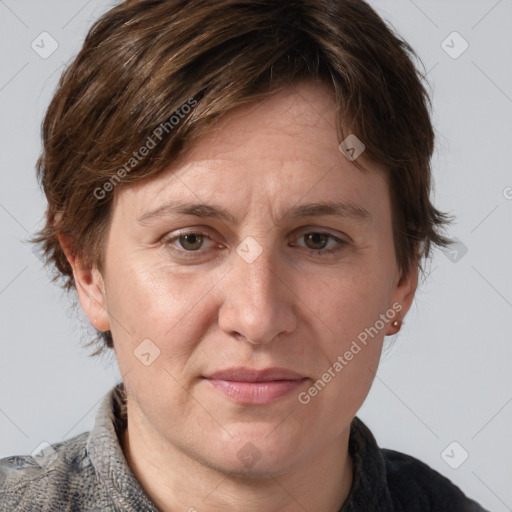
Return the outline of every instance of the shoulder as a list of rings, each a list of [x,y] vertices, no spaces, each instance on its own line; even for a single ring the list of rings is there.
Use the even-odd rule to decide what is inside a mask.
[[[95,472],[87,453],[87,446],[88,433],[84,433],[63,442],[52,445],[46,445],[43,450],[32,456],[12,456],[0,460],[0,510],[11,510],[19,512],[34,512],[42,510],[65,510],[74,509],[73,505],[83,501],[85,496],[95,495]]]
[[[381,449],[385,464],[387,481],[390,494],[396,505],[396,510],[410,511],[417,510],[429,510],[457,512],[486,512],[477,503],[470,499],[455,485],[447,478],[421,461],[409,455],[389,449]]]

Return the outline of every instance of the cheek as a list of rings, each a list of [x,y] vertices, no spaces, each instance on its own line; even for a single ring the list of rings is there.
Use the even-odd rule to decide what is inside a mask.
[[[369,390],[379,363],[387,322],[382,320],[382,315],[388,310],[391,297],[391,282],[384,268],[376,265],[355,271],[354,267],[343,274],[322,280],[321,285],[314,294],[310,294],[308,300],[320,323],[329,327],[329,335],[320,340],[322,352],[327,356],[325,366],[319,369],[318,379],[327,382],[324,389],[321,382],[311,394],[317,393],[323,395],[317,404],[329,402],[336,405],[331,412],[335,417],[348,410],[355,413],[363,402]]]
[[[204,329],[208,322],[208,314],[202,304],[208,303],[205,294],[214,286],[215,276],[201,276],[156,262],[142,261],[127,258],[115,268],[111,267],[107,289],[108,304],[117,360],[127,391],[144,411],[145,416],[151,417],[152,411],[164,411],[170,401],[184,414],[190,405],[188,396],[185,390],[190,384],[185,371],[188,362],[198,343],[204,336]],[[156,424],[160,421],[158,415],[151,419]]]
[[[227,269],[216,268],[210,272],[199,272],[191,267],[172,265],[150,257],[145,260],[128,257],[110,268],[107,290],[108,308],[118,361],[122,371],[126,371],[131,368],[138,369],[141,365],[134,357],[134,353],[143,340],[148,339],[158,347],[160,354],[154,364],[155,368],[165,367],[179,378],[188,360],[216,318],[216,308],[210,293],[221,280]]]
[[[329,358],[330,362],[326,367],[321,369],[315,380],[297,398],[299,403],[296,417],[301,423],[303,429],[311,433],[311,439],[319,443],[334,439],[338,433],[347,427],[364,402],[369,392],[377,370],[382,346],[381,340],[376,338],[366,345],[356,342],[346,341],[331,349]]]
[[[160,337],[173,328],[187,321],[188,317],[196,318],[199,304],[209,290],[214,286],[216,279],[216,273],[210,274],[187,271],[174,265],[163,264],[159,261],[151,262],[151,258],[147,258],[147,262],[127,259],[110,274],[110,286],[108,290],[109,300],[109,311],[113,314],[118,313],[131,327],[131,331],[144,335],[144,330],[149,330]]]
[[[336,340],[332,342],[332,336],[322,339],[321,348],[326,357],[322,366],[317,368],[318,372],[311,383],[299,400],[304,407],[302,420],[315,429],[315,422],[326,426],[324,430],[323,426],[318,433],[320,439],[344,428],[348,420],[357,413],[368,394],[378,368],[385,329],[375,330],[375,324],[382,310],[377,302],[371,303],[365,296],[359,303],[359,297],[352,296],[352,300],[338,302],[339,312],[338,316],[331,315],[332,323],[336,323]]]
[[[392,289],[391,274],[376,262],[371,265],[354,265],[334,271],[329,275],[319,275],[306,279],[301,286],[301,295],[306,304],[312,309],[320,322],[326,325],[339,342],[343,344],[348,340],[356,338],[360,333],[373,326],[382,314],[389,308]],[[376,326],[382,330],[380,323]]]

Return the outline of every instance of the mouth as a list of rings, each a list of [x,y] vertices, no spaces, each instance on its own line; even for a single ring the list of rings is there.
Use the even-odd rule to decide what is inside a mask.
[[[243,404],[262,405],[268,404],[276,401],[298,390],[308,378],[291,370],[280,368],[268,368],[263,370],[259,370],[246,368],[233,368],[225,370],[218,371],[204,377],[213,387],[214,389],[235,402]]]

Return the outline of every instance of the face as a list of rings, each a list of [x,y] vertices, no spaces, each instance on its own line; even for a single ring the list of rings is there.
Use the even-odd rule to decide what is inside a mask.
[[[340,152],[335,127],[335,105],[329,89],[317,84],[304,84],[295,89],[285,90],[262,103],[242,108],[224,117],[190,152],[157,177],[116,191],[102,275],[96,272],[78,288],[84,310],[99,329],[111,329],[117,358],[128,394],[130,419],[143,431],[159,440],[162,450],[176,451],[225,473],[278,474],[307,462],[343,438],[369,390],[379,361],[384,336],[392,331],[391,322],[406,315],[416,287],[415,271],[409,276],[399,276],[395,259],[389,191],[384,171],[369,163],[363,172]]]

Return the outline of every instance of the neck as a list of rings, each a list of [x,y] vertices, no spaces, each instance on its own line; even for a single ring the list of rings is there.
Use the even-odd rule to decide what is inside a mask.
[[[121,444],[129,465],[147,495],[162,512],[181,510],[192,512],[211,512],[221,510],[228,512],[238,512],[242,507],[245,512],[302,512],[307,509],[319,512],[338,512],[349,494],[352,483],[353,470],[352,461],[348,453],[350,426],[313,458],[303,460],[301,464],[280,475],[264,474],[239,477],[221,472],[164,439],[134,418],[134,409],[130,409],[127,426],[121,436]]]

